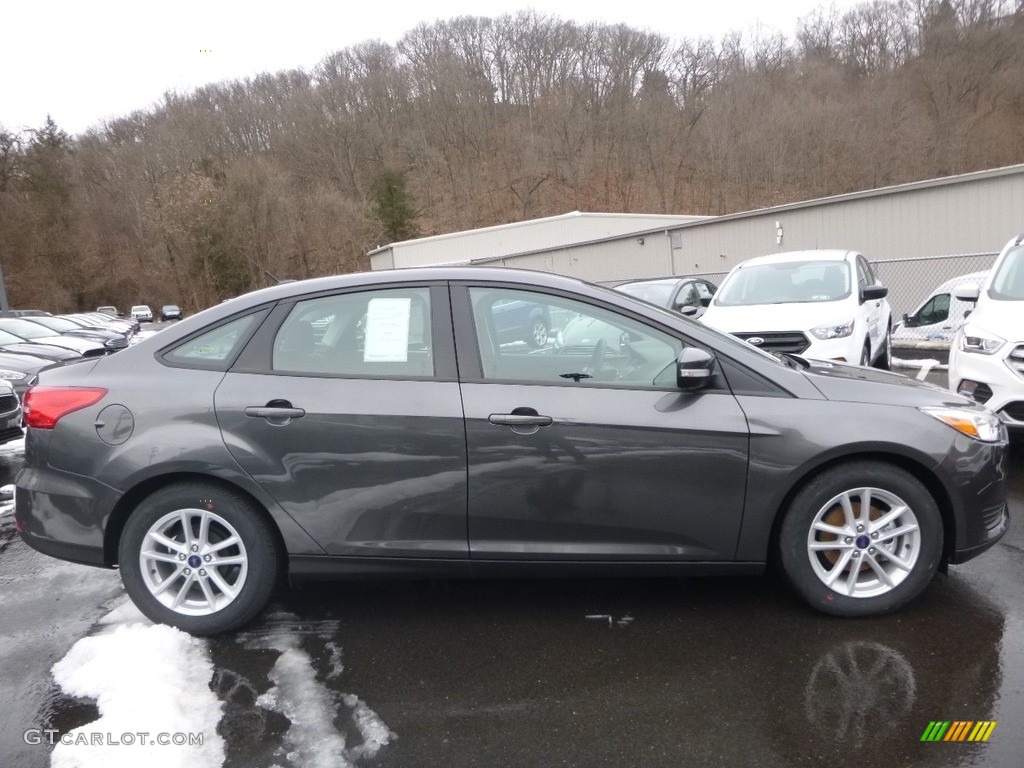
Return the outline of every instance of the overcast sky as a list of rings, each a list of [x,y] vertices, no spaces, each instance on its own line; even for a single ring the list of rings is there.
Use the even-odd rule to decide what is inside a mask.
[[[375,38],[392,44],[420,23],[466,15],[492,17],[530,8],[567,20],[627,25],[660,33],[674,40],[707,36],[717,39],[729,31],[749,31],[760,25],[792,36],[798,19],[818,7],[851,8],[863,0],[709,0],[694,2],[669,0],[546,0],[542,3],[519,0],[362,0],[276,0],[158,0],[154,3],[137,0],[53,0],[43,3],[7,1],[1,11],[5,30],[0,43],[0,126],[12,131],[41,126],[48,113],[69,133],[77,133],[108,118],[151,107],[168,90],[184,92],[206,83],[292,68],[310,69],[327,54]]]

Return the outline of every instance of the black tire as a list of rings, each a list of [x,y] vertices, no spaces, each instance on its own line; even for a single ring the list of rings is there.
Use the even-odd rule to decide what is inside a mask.
[[[943,524],[934,499],[921,482],[902,469],[883,462],[859,461],[832,467],[816,475],[797,493],[785,514],[778,539],[779,559],[789,582],[812,607],[829,614],[848,617],[874,615],[895,611],[922,592],[933,578],[943,553]],[[850,535],[840,535],[814,528],[818,524],[844,529]],[[863,516],[864,489],[871,490],[866,525]],[[897,517],[874,530],[871,521],[881,521],[891,513]],[[849,518],[841,502],[845,495],[855,516]],[[887,573],[888,584],[878,571]]]
[[[155,622],[171,625],[195,635],[211,635],[236,630],[255,618],[267,605],[278,581],[279,551],[271,524],[262,512],[240,494],[217,485],[198,481],[177,483],[154,492],[137,506],[125,525],[119,545],[119,568],[126,591],[140,611]],[[155,541],[153,533],[180,546],[179,550]],[[237,535],[238,544],[223,543]],[[183,515],[192,531],[186,534]],[[143,550],[147,553],[145,567],[142,562]]]
[[[882,370],[891,370],[892,364],[891,329],[889,329],[883,342],[883,346],[875,363],[875,367]]]
[[[550,331],[548,324],[542,317],[535,317],[531,322],[530,329],[526,339],[527,344],[531,347],[538,348],[545,346],[548,342]]]
[[[863,348],[859,365],[867,367],[871,365],[870,350],[870,341],[866,340]]]

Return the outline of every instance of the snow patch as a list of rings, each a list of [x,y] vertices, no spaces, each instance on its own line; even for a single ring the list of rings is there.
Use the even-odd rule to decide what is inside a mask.
[[[341,704],[350,709],[352,723],[362,738],[362,743],[351,747],[347,745],[346,735],[335,724],[339,716],[339,696],[319,680],[311,657],[302,647],[302,636],[310,633],[309,628],[298,623],[291,614],[279,614],[269,617],[267,627],[249,635],[246,643],[249,647],[274,649],[281,653],[269,675],[273,687],[257,699],[257,706],[283,714],[291,723],[284,737],[287,760],[297,768],[353,768],[355,761],[365,757],[371,757],[397,737],[366,703],[353,694],[340,694]],[[341,652],[336,643],[328,643],[326,647],[331,651],[329,678],[338,677],[342,673]]]
[[[215,669],[202,641],[172,627],[139,621],[133,606],[127,602],[116,607],[101,623],[109,626],[99,634],[79,640],[52,670],[55,681],[67,695],[95,700],[100,713],[100,719],[66,733],[51,755],[52,768],[136,768],[147,763],[165,768],[218,768],[225,761],[225,743],[216,730],[224,707],[209,687]],[[158,744],[162,734],[186,734],[186,744]],[[191,734],[201,734],[201,745],[187,742]],[[131,734],[131,745],[125,735]]]
[[[0,516],[14,512],[14,500],[15,486],[11,484],[0,487]]]

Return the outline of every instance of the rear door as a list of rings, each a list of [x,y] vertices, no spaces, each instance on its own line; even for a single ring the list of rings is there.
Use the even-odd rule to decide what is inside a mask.
[[[236,461],[331,555],[436,558],[466,558],[466,454],[463,415],[456,372],[447,290],[444,285],[423,284],[330,293],[278,304],[226,376],[216,393],[215,407],[227,446]]]
[[[471,558],[541,560],[722,561],[734,558],[744,502],[748,453],[748,431],[744,415],[721,375],[708,389],[688,394],[676,388],[674,363],[684,341],[660,328],[602,306],[551,293],[486,285],[452,287],[467,432],[469,475],[469,530]],[[504,343],[495,329],[495,309],[510,300],[544,305],[552,324],[552,343],[535,349],[522,342]]]

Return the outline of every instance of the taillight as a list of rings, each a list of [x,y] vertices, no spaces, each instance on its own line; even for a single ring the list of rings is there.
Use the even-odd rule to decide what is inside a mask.
[[[66,415],[96,403],[106,395],[108,390],[104,388],[76,387],[36,387],[29,388],[23,399],[24,422],[29,427],[40,429],[53,429],[58,421]]]

